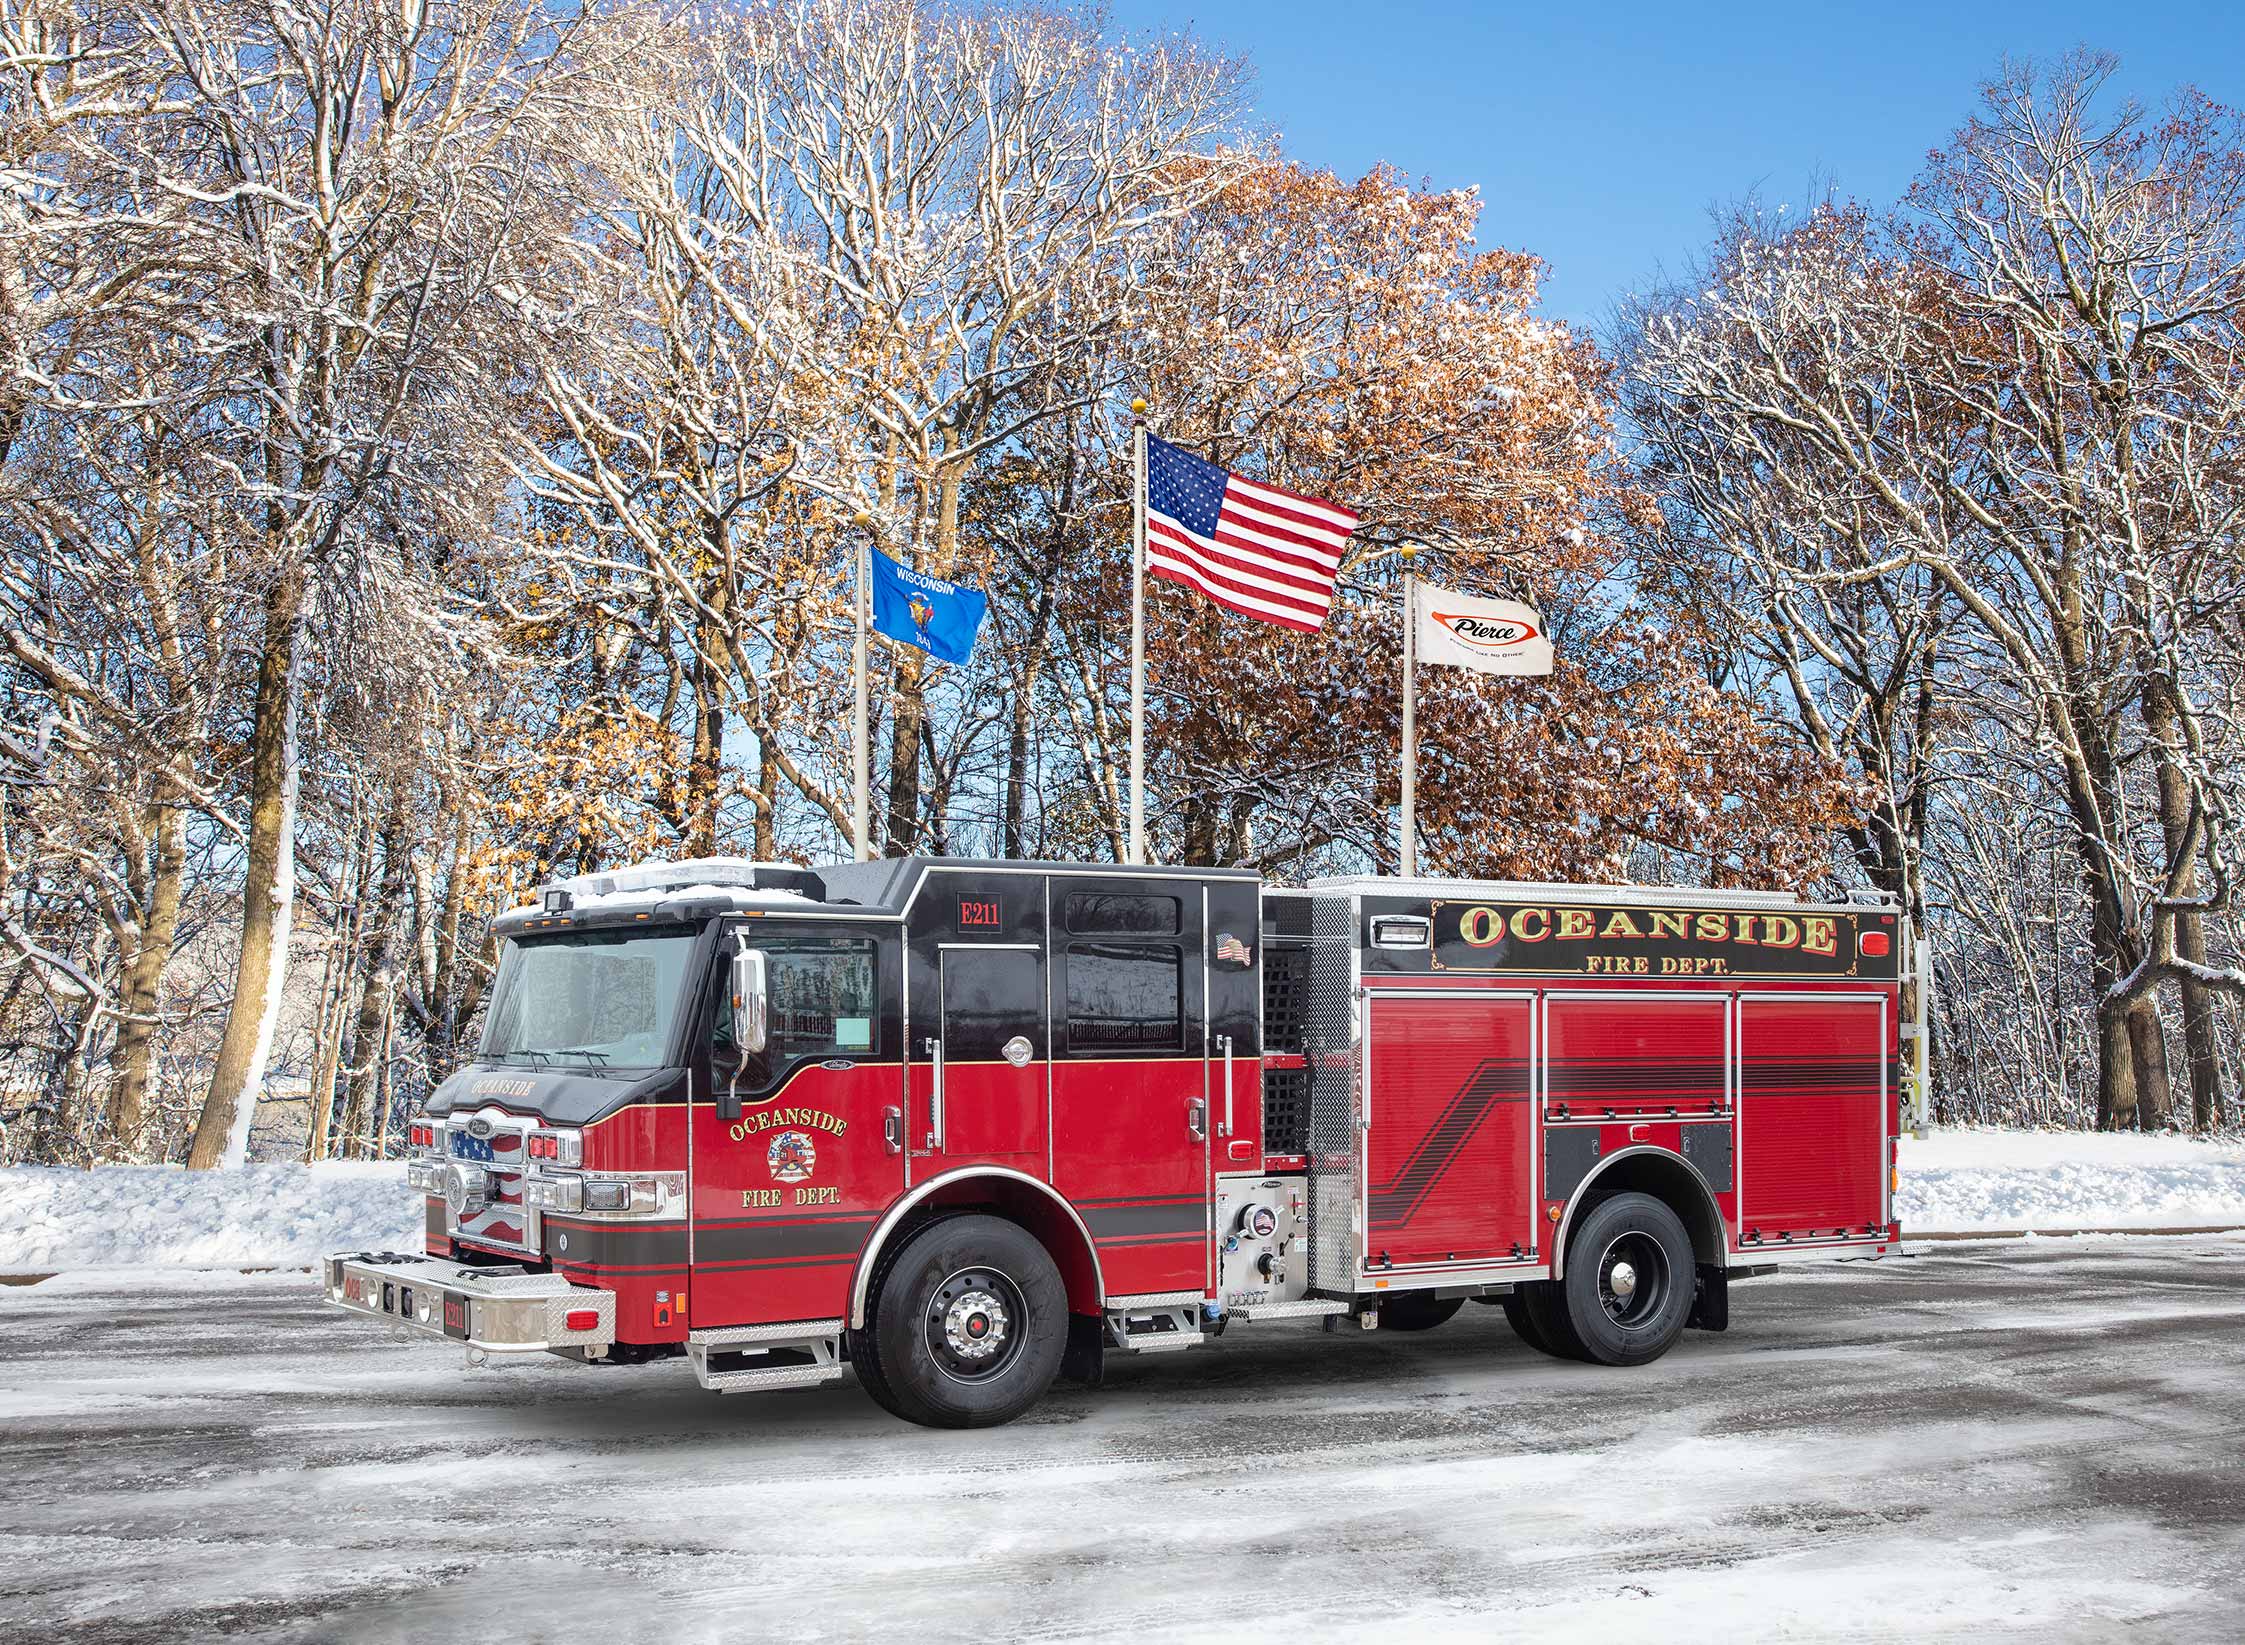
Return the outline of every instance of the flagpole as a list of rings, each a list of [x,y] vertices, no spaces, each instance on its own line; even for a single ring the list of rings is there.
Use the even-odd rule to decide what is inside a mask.
[[[1146,863],[1144,828],[1144,577],[1146,529],[1146,400],[1133,401],[1133,472],[1130,754],[1127,860],[1134,865]]]
[[[873,521],[870,513],[859,511],[852,522],[856,529],[853,584],[854,639],[853,644],[854,697],[852,723],[853,816],[854,860],[861,862],[869,860],[869,767],[868,584],[870,572],[868,549]]]
[[[1403,581],[1403,672],[1400,872],[1405,880],[1416,876],[1416,793],[1415,662],[1417,622],[1414,563],[1418,545],[1407,543],[1400,548],[1405,570]]]

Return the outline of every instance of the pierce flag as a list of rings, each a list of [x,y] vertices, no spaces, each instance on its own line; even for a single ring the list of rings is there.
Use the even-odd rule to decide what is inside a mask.
[[[1541,617],[1533,608],[1515,601],[1469,597],[1420,582],[1413,588],[1416,650],[1419,662],[1469,668],[1487,673],[1509,675],[1546,675],[1553,671],[1554,654]]]
[[[987,606],[985,593],[911,570],[876,549],[869,552],[872,628],[892,640],[918,648],[952,664],[966,664]]]

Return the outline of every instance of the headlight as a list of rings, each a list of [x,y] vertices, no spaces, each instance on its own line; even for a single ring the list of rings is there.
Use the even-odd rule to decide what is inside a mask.
[[[444,1165],[440,1162],[432,1159],[417,1159],[407,1162],[406,1181],[410,1189],[429,1194],[440,1194],[443,1190]]]

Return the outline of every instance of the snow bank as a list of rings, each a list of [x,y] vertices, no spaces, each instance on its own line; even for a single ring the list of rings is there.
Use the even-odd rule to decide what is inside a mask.
[[[308,1265],[336,1249],[421,1249],[422,1201],[405,1188],[402,1164],[251,1165],[232,1170],[192,1172],[172,1167],[104,1167],[91,1170],[26,1167],[0,1169],[0,1272],[43,1272],[78,1268],[158,1266],[231,1268]]]
[[[145,1266],[239,1268],[306,1266],[334,1249],[420,1249],[422,1204],[404,1186],[402,1165],[393,1164],[263,1165],[197,1174],[166,1167],[111,1167],[92,1170],[0,1168],[0,1273]],[[1903,1139],[1897,1213],[1907,1233],[2083,1228],[2245,1226],[2245,1144],[2178,1137],[1967,1130]]]
[[[1952,1129],[1921,1139],[1905,1135],[1900,1144],[1901,1186],[1894,1205],[1905,1234],[2038,1229],[2245,1226],[2245,1144],[2180,1136]]]

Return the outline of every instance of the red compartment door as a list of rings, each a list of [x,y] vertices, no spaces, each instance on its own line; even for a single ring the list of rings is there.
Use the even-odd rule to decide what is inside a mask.
[[[1884,1180],[1887,1167],[1886,1004],[1883,999],[1741,996],[1739,1227],[1746,1234],[1828,1237],[1862,1233],[1884,1222]]]
[[[1578,1119],[1629,1116],[1705,1115],[1724,1111],[1727,1081],[1727,999],[1719,996],[1684,997],[1622,993],[1565,993],[1554,990],[1547,998],[1545,1100],[1548,1117]]]
[[[1534,1243],[1532,1067],[1532,997],[1524,995],[1486,996],[1454,992],[1441,996],[1372,997],[1370,1002],[1367,1161],[1367,1255],[1374,1266],[1524,1259]]]

